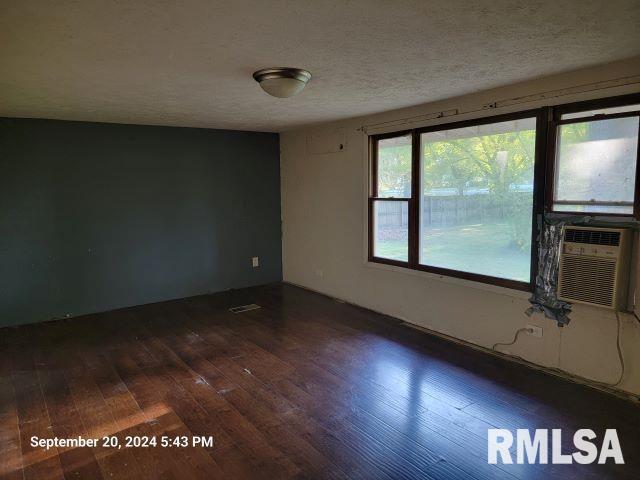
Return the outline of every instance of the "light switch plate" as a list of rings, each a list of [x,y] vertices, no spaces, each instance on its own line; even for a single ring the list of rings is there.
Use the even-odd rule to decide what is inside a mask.
[[[252,257],[252,264],[253,268],[259,267],[259,257]]]

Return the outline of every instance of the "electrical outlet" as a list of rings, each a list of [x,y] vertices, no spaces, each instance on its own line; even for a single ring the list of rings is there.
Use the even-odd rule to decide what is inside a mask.
[[[315,272],[316,276],[320,277],[320,279],[321,277],[322,279],[324,274],[322,269],[316,269]]]
[[[252,257],[252,267],[254,268],[259,267],[259,257]]]
[[[538,338],[542,338],[543,336],[543,328],[535,325],[531,325],[529,324],[524,327],[528,329],[526,333],[530,335]]]

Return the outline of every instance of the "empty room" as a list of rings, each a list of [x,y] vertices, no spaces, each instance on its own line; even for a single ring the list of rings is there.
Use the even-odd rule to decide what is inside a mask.
[[[259,479],[595,480],[640,478],[640,2],[636,0],[515,0],[8,0],[0,2],[0,480]]]

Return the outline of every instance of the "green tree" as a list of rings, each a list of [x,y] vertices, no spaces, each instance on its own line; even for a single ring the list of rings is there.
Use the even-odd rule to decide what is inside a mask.
[[[530,243],[531,221],[531,196],[518,191],[518,186],[529,182],[533,175],[535,151],[535,130],[522,130],[520,131],[482,135],[472,135],[465,137],[423,142],[423,185],[427,191],[434,188],[455,188],[459,196],[463,195],[466,189],[473,187],[487,189],[495,205],[499,206],[512,228],[512,241],[519,248],[528,248]]]
[[[411,145],[403,144],[398,145],[394,144],[379,148],[378,153],[378,188],[380,196],[410,196],[411,174]]]

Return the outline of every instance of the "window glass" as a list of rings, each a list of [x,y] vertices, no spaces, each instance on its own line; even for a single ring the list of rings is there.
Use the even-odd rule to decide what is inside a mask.
[[[378,163],[377,167],[378,183],[378,197],[386,197],[411,198],[411,135],[378,140]]]
[[[559,211],[633,214],[639,120],[638,116],[625,118],[607,119],[560,125],[558,129],[554,190],[554,210]]]
[[[419,258],[420,264],[526,282],[530,282],[531,248],[536,125],[535,118],[524,119],[421,134],[421,173]]]
[[[376,257],[401,261],[408,261],[408,201],[388,201],[378,200],[373,202],[373,227],[373,252]]]

